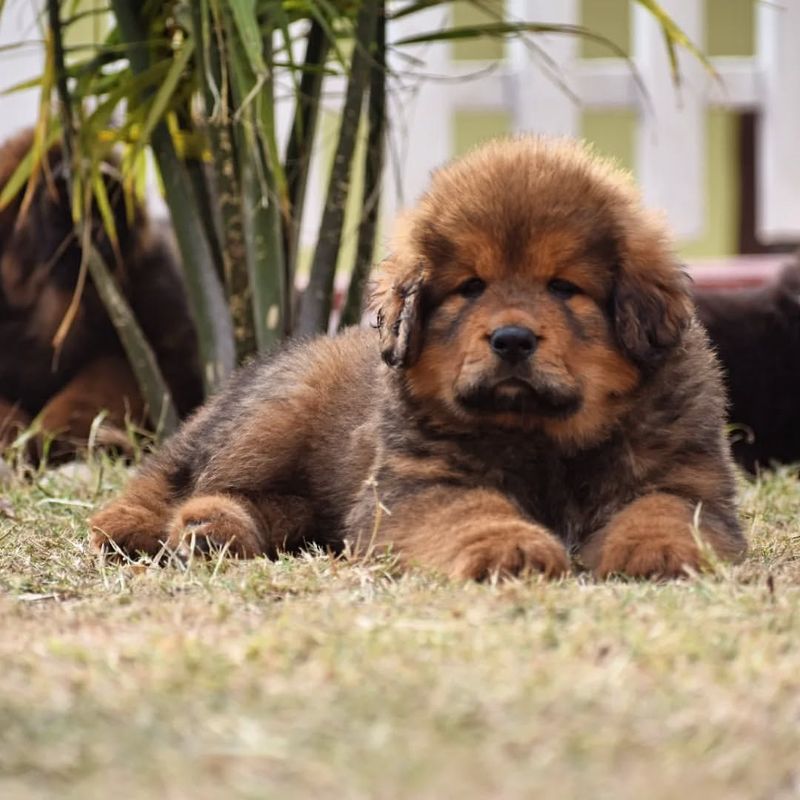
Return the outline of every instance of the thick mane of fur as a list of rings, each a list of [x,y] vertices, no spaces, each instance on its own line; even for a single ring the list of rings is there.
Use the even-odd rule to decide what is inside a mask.
[[[520,232],[532,234],[541,229],[566,224],[580,229],[600,224],[621,240],[631,237],[642,240],[636,243],[638,249],[646,241],[653,250],[652,260],[665,260],[671,256],[672,240],[662,216],[644,209],[638,189],[629,174],[618,170],[611,161],[594,154],[584,145],[573,140],[531,136],[491,141],[441,168],[433,174],[430,188],[422,197],[412,216],[413,241],[416,246],[424,247],[426,236],[433,230],[455,236],[472,226],[486,227],[495,235],[512,242],[520,237]],[[404,235],[402,231],[396,242],[401,247]]]
[[[578,144],[529,136],[489,143],[436,172],[429,190],[399,225],[390,255],[377,274],[371,299],[379,331],[353,331],[291,347],[251,367],[194,417],[113,503],[94,517],[94,547],[158,553],[163,544],[186,554],[195,546],[226,547],[240,556],[271,555],[312,542],[362,555],[389,549],[404,567],[419,565],[459,579],[534,573],[557,577],[570,569],[571,555],[598,575],[675,576],[705,563],[693,529],[723,558],[738,558],[746,547],[735,515],[735,483],[723,427],[723,398],[717,365],[693,313],[688,287],[662,220],[645,210],[631,180]]]

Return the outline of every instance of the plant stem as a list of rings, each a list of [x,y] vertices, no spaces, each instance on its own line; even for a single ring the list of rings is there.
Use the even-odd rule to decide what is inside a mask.
[[[374,58],[370,71],[370,81],[368,107],[368,117],[369,129],[365,160],[362,221],[360,225],[356,253],[356,260],[348,289],[347,297],[342,313],[340,327],[360,323],[364,286],[373,261],[382,183],[381,179],[384,165],[386,118],[386,64],[385,59],[386,33],[385,0],[379,0]]]
[[[358,12],[351,67],[336,150],[308,285],[302,299],[296,332],[301,335],[315,334],[327,331],[329,321],[338,253],[340,248],[346,201],[350,187],[350,177],[365,88],[368,80],[370,60],[370,46],[373,40],[378,3],[374,2],[363,2]]]
[[[242,202],[237,155],[234,145],[230,110],[232,105],[230,84],[226,62],[227,57],[224,27],[217,3],[200,0],[192,5],[192,20],[204,106],[202,123],[207,132],[212,158],[209,170],[211,177],[206,183],[215,213],[223,284],[233,323],[237,363],[257,351],[244,237]]]
[[[287,178],[287,190],[289,211],[284,230],[284,248],[288,261],[292,278],[296,272],[299,237],[313,145],[319,117],[320,98],[324,77],[324,67],[331,45],[321,24],[314,18],[309,27],[302,75],[295,105],[295,113],[287,144],[284,161]]]
[[[169,130],[163,120],[154,127],[150,143],[162,177],[165,193],[182,259],[188,294],[197,330],[207,395],[213,393],[231,370],[235,362],[235,350],[232,324],[222,287],[217,277],[211,247],[201,221],[200,210],[188,175],[176,152]],[[149,67],[149,57],[146,45],[146,33],[139,15],[140,4],[131,0],[112,0],[112,5],[122,39],[126,43],[132,71],[137,75]]]
[[[178,428],[179,421],[169,389],[164,379],[152,350],[131,309],[106,264],[93,244],[90,236],[84,236],[84,228],[89,223],[82,217],[75,222],[76,241],[88,243],[88,251],[83,256],[88,259],[88,266],[91,277],[121,342],[159,435],[168,435]],[[48,0],[48,20],[53,40],[56,83],[63,129],[63,158],[67,191],[73,195],[72,169],[81,167],[74,162],[74,123],[65,67],[62,33],[58,0]],[[84,203],[70,203],[73,208],[84,209]]]
[[[257,346],[262,351],[269,349],[282,338],[286,291],[280,205],[271,155],[272,147],[265,140],[274,128],[272,86],[271,78],[258,78],[253,72],[234,24],[226,17],[226,37],[231,44],[230,65],[234,100],[238,108],[235,141],[238,158],[239,176],[242,198],[244,244],[252,299],[252,310]],[[271,65],[271,32],[264,33],[264,61]],[[261,83],[257,97],[251,97],[259,79]]]

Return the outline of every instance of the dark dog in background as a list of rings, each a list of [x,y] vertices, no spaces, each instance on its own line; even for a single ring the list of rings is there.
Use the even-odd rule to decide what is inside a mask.
[[[117,335],[90,278],[80,295],[76,315],[59,349],[53,343],[78,286],[82,249],[74,234],[60,147],[56,145],[46,153],[46,175],[40,176],[27,209],[22,209],[24,190],[0,213],[0,445],[7,444],[36,418],[44,435],[54,437],[52,455],[68,455],[85,443],[97,413],[106,412],[107,431],[121,431],[127,423],[148,424],[147,409]],[[113,175],[115,165],[109,162],[106,184],[119,241],[118,258],[95,210],[92,225],[93,240],[130,303],[156,355],[180,414],[185,415],[203,399],[196,337],[179,270],[168,232],[153,225],[139,206],[129,222],[120,183]],[[0,191],[31,147],[33,134],[27,130],[0,146]]]
[[[751,290],[700,290],[695,295],[699,317],[706,327],[723,366],[730,399],[729,420],[735,427],[732,435],[734,456],[745,468],[752,471],[775,462],[789,463],[800,462],[800,256],[780,273],[777,281],[767,286]]]

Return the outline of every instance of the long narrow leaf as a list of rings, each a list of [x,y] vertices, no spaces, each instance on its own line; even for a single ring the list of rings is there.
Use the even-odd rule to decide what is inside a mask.
[[[84,204],[79,198],[80,182],[70,182],[69,177],[73,167],[74,125],[71,100],[67,85],[59,13],[58,0],[48,0],[49,32],[53,42],[52,54],[55,83],[59,97],[63,131],[63,164],[67,174],[67,188],[73,195],[73,207],[77,209],[75,233],[82,245],[82,263],[79,276],[79,283],[73,298],[73,312],[85,275],[85,267],[87,263],[95,287],[119,336],[152,418],[159,421],[161,433],[170,433],[177,428],[178,418],[170,393],[154,355],[125,298],[92,242],[90,213],[91,205],[91,192],[87,191]],[[55,343],[58,347],[66,334],[65,325],[61,324]],[[66,318],[64,322],[68,328],[70,320]]]
[[[257,78],[264,78],[267,73],[267,67],[262,55],[262,43],[259,31],[259,24],[256,12],[255,0],[227,0],[227,5],[230,9],[231,15],[237,30],[238,36],[253,72]]]
[[[99,129],[108,125],[114,112],[123,100],[127,103],[129,112],[139,104],[141,96],[150,91],[161,84],[170,67],[170,62],[165,60],[156,63],[143,72],[135,75],[130,73],[124,74],[124,80],[118,79],[103,101],[99,103],[91,114],[87,117],[86,124],[90,127]]]
[[[421,0],[418,2],[412,2],[393,11],[386,16],[391,20],[397,20],[415,13],[429,9],[436,6],[447,5],[452,0]]]
[[[20,161],[0,193],[0,211],[7,207],[18,195],[38,167],[36,161],[41,158],[42,154],[32,147]],[[44,143],[43,151],[46,152],[58,139],[60,135],[60,126],[51,126]]]
[[[178,428],[178,419],[172,399],[155,357],[124,296],[117,285],[108,267],[94,247],[90,245],[88,263],[92,280],[119,336],[129,362],[148,405],[151,419],[159,423],[158,434],[167,435]]]
[[[177,155],[174,142],[165,123],[161,121],[154,126],[150,142],[160,171],[183,264],[189,298],[198,334],[199,345],[204,368],[204,381],[208,392],[214,392],[234,366],[235,352],[232,324],[222,288],[215,270],[213,255],[205,232],[200,221],[200,214],[188,176]],[[142,23],[139,14],[140,4],[134,0],[111,0],[122,37],[128,42],[130,64],[135,73],[141,73],[149,67],[149,60]]]
[[[369,45],[373,41],[378,4],[370,2],[362,4],[358,15],[351,67],[336,150],[308,285],[302,299],[296,332],[305,335],[326,332],[329,322],[337,258],[340,247],[346,200],[350,187],[350,176],[365,87],[368,79],[370,62],[368,52]]]
[[[281,218],[277,198],[274,173],[271,168],[268,150],[262,146],[257,128],[256,108],[246,102],[258,80],[237,44],[238,34],[234,25],[226,19],[228,36],[231,46],[229,55],[234,96],[237,106],[237,151],[239,155],[239,182],[242,193],[243,226],[245,250],[250,284],[256,341],[260,350],[267,349],[282,337],[286,293]]]
[[[675,22],[656,0],[638,0],[636,1],[652,14],[656,19],[661,27],[669,59],[672,76],[676,84],[680,84],[680,73],[677,59],[676,46],[683,47],[703,64],[707,71],[717,78],[720,77],[708,58],[691,40],[687,35]]]
[[[493,22],[489,23],[462,26],[415,34],[392,42],[393,46],[473,39],[486,37],[509,38],[525,34],[561,34],[576,35],[602,44],[621,56],[626,56],[625,51],[609,39],[582,26],[570,24],[515,22]]]
[[[144,145],[148,142],[155,127],[163,118],[168,107],[173,97],[186,67],[192,55],[194,48],[194,42],[190,39],[183,44],[164,78],[159,89],[150,100],[148,113],[140,134],[140,139],[132,155],[132,160],[136,161],[141,154]]]
[[[95,162],[92,166],[91,183],[92,193],[97,204],[105,232],[110,242],[116,259],[121,262],[122,255],[119,249],[119,239],[113,212],[99,165]]]
[[[296,94],[294,119],[289,133],[284,161],[287,180],[288,215],[286,223],[284,250],[289,263],[289,273],[293,279],[296,269],[299,238],[312,153],[321,103],[320,99],[324,77],[324,67],[331,44],[324,29],[314,18],[308,31],[305,57],[299,90]]]
[[[364,159],[364,185],[362,205],[362,220],[359,228],[355,264],[350,279],[347,296],[341,317],[340,327],[359,323],[361,318],[363,289],[373,260],[378,219],[385,150],[386,110],[386,78],[385,45],[386,24],[384,0],[379,0],[377,27],[375,38],[375,54],[370,70],[369,100],[367,117],[369,126],[368,138]]]
[[[31,78],[12,85],[4,89],[0,92],[0,96],[8,96],[15,93],[32,89],[41,86],[42,80],[41,76],[36,76],[38,77]]]

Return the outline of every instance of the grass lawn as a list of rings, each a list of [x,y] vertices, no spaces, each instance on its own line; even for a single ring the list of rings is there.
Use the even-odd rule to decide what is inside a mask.
[[[0,495],[0,798],[531,798],[791,798],[800,796],[800,483],[787,471],[742,486],[742,511],[753,547],[748,561],[736,568],[671,584],[597,583],[584,577],[551,584],[533,581],[488,585],[453,585],[428,575],[391,576],[385,564],[349,565],[320,556],[245,563],[223,562],[156,568],[100,565],[86,550],[86,515],[123,481],[123,468],[107,462],[44,474],[32,483],[15,480]]]

